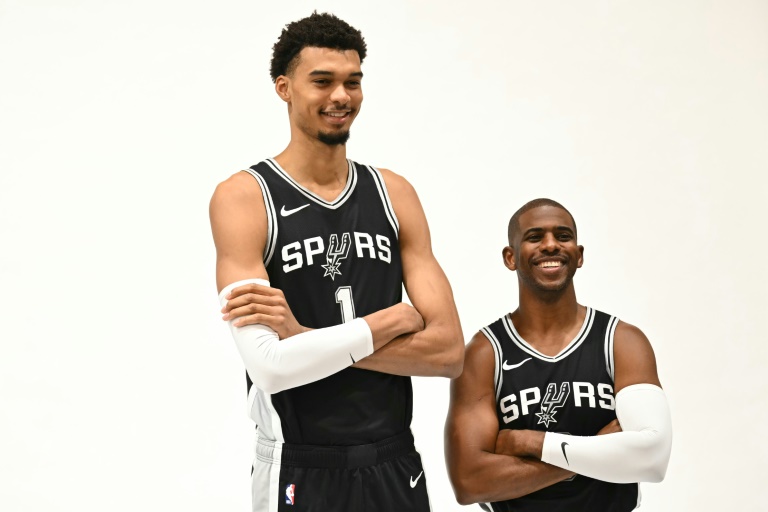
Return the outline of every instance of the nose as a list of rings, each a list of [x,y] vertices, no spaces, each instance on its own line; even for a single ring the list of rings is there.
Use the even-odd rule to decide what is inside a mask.
[[[347,91],[345,85],[342,83],[335,87],[331,92],[330,98],[335,104],[340,105],[346,105],[350,100],[350,96]]]
[[[553,253],[559,251],[559,246],[556,238],[553,233],[546,233],[543,237],[538,248],[543,252]]]

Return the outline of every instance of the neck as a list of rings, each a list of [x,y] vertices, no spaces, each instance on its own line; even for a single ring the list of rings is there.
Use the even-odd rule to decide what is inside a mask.
[[[575,289],[572,282],[564,289],[559,291],[547,292],[532,289],[519,281],[519,307],[512,315],[515,327],[521,335],[530,343],[535,346],[540,345],[550,348],[556,353],[571,340],[573,331],[579,329],[583,321],[585,308],[577,303]]]
[[[328,145],[314,138],[308,136],[299,130],[292,129],[291,140],[286,149],[274,158],[293,178],[304,185],[332,186],[339,183],[346,184],[348,169],[346,157],[346,145]]]

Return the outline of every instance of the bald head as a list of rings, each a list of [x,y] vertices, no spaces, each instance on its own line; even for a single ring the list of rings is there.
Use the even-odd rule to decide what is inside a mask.
[[[535,208],[545,206],[549,206],[559,208],[565,211],[568,215],[573,223],[574,235],[576,234],[576,224],[574,219],[570,212],[566,208],[556,201],[546,198],[539,198],[528,202],[516,211],[511,218],[508,225],[508,242],[510,246],[514,246],[515,241],[517,240],[520,234],[520,227],[519,218],[525,213]]]

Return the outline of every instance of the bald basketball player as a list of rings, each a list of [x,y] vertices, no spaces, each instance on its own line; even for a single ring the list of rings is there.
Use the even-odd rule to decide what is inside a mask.
[[[558,511],[628,511],[639,507],[639,482],[659,482],[664,478],[671,450],[671,422],[665,392],[661,389],[652,346],[641,330],[613,316],[577,303],[573,277],[583,262],[583,247],[577,244],[576,222],[564,207],[551,199],[537,199],[521,207],[511,218],[508,231],[509,245],[503,249],[504,264],[518,275],[519,307],[475,334],[467,348],[463,374],[451,385],[451,403],[446,425],[446,455],[450,478],[458,501],[463,504],[478,503],[487,511],[553,512]]]

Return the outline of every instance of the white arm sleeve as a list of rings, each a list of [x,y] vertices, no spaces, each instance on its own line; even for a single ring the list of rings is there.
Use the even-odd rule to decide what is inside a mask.
[[[616,483],[661,482],[665,475],[671,451],[672,433],[671,417],[665,392],[657,386],[649,384],[635,384],[622,389],[616,396],[616,414],[623,431],[611,434],[583,437],[549,432],[545,433],[541,461],[599,480]]]
[[[306,332],[281,340],[275,331],[264,325],[232,326],[234,320],[229,321],[230,329],[247,371],[254,385],[271,394],[313,382],[338,372],[359,360],[373,353],[373,340],[371,331],[365,319],[359,318],[349,322],[331,327]],[[218,296],[223,307],[228,302],[225,298],[233,288],[252,283],[269,286],[269,282],[262,279],[248,279],[233,283],[225,287]]]

